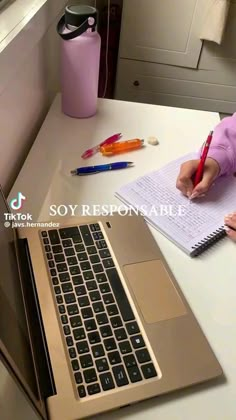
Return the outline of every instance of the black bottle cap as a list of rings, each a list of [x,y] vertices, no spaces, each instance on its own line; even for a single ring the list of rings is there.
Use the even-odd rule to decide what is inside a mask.
[[[65,13],[65,22],[66,26],[69,25],[77,27],[81,26],[89,17],[94,18],[94,25],[92,26],[96,25],[97,21],[97,9],[93,7],[84,5],[69,5],[71,6],[66,6]]]

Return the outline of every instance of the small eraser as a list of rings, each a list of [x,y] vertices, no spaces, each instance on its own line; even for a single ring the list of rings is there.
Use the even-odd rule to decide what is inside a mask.
[[[148,136],[147,142],[151,145],[158,145],[159,143],[158,139],[156,137],[152,136],[150,136],[149,138]]]

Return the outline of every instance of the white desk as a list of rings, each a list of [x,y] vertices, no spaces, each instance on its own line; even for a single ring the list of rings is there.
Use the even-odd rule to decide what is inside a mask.
[[[27,198],[24,207],[24,212],[28,211],[34,215],[34,220],[49,220],[49,204],[121,204],[113,195],[116,189],[128,181],[151,170],[158,168],[169,161],[192,150],[198,149],[206,135],[219,121],[218,114],[214,113],[108,100],[100,100],[97,116],[84,120],[71,119],[60,113],[60,96],[54,102],[38,136],[23,167],[10,195],[11,199],[20,190]],[[236,282],[235,267],[236,245],[225,239],[203,255],[192,260],[160,234],[152,229],[154,235],[209,341],[226,375],[226,382],[214,385],[204,385],[159,398],[101,416],[105,420],[128,418],[134,420],[236,420]],[[144,149],[122,156],[112,158],[104,158],[98,154],[88,161],[83,161],[80,157],[83,151],[117,132],[123,132],[123,139],[137,138],[146,138],[153,135],[158,137],[160,145],[155,147],[149,145]],[[117,160],[130,160],[135,162],[134,168],[83,177],[71,177],[69,173],[71,169],[88,164],[95,164]]]

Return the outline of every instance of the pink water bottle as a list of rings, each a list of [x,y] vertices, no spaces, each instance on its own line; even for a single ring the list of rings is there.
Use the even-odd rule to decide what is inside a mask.
[[[84,118],[93,116],[96,112],[97,108],[99,69],[101,41],[100,36],[96,30],[97,20],[97,10],[89,6],[71,5],[66,7],[65,14],[58,23],[57,27],[57,31],[61,37],[61,81],[62,103],[62,111],[67,115],[77,118]]]

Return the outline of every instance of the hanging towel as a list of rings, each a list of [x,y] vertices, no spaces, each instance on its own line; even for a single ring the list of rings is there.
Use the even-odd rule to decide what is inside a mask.
[[[202,31],[201,29],[200,39],[205,40],[216,42],[217,44],[221,44],[223,37],[229,10],[230,4],[230,0],[211,0],[211,2],[209,5],[205,20],[203,26]]]

